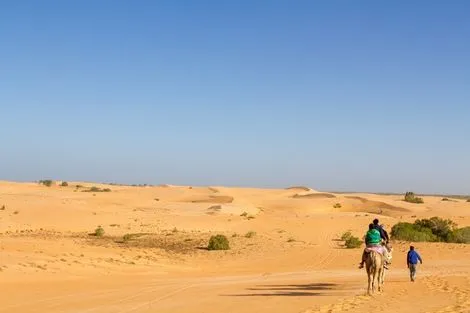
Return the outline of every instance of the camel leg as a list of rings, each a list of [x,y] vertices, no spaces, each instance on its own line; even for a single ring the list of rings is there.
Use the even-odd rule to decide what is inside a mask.
[[[383,267],[379,267],[378,269],[377,280],[378,287],[378,291],[381,292],[383,291],[382,284],[382,275],[384,270]]]
[[[381,272],[380,279],[381,277],[380,281],[381,289],[383,291],[384,284],[384,280],[385,270],[382,266]]]
[[[377,273],[375,269],[373,272],[372,287],[372,293],[374,294],[376,291],[376,283]]]
[[[368,273],[368,289],[367,294],[370,295],[371,295],[373,281],[372,280],[372,274],[370,273]]]

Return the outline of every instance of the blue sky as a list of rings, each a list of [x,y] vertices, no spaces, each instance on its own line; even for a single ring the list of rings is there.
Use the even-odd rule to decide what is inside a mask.
[[[0,110],[1,124],[0,179],[24,181],[44,178],[129,183],[216,185],[275,187],[303,185],[322,190],[378,191],[389,192],[470,193],[470,2],[466,1],[139,1],[44,1],[0,1]]]

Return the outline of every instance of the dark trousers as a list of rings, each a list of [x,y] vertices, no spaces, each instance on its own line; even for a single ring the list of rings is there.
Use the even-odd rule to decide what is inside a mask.
[[[409,264],[410,278],[411,281],[415,281],[416,276],[417,264]]]

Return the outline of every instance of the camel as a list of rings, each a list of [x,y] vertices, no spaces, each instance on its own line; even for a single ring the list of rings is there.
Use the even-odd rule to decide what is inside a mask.
[[[376,284],[377,282],[378,291],[382,292],[383,290],[384,279],[385,271],[384,267],[386,258],[388,264],[391,264],[392,254],[393,248],[386,245],[383,245],[383,251],[384,255],[373,249],[369,250],[366,259],[366,270],[368,277],[368,287],[367,294],[372,295],[375,291]]]

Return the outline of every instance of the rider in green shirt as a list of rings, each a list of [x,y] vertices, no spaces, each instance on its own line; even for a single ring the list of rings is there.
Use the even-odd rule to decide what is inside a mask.
[[[374,228],[374,224],[369,224],[369,229],[365,235],[365,239],[366,247],[379,246],[381,242],[381,237],[380,232],[376,229]],[[359,268],[363,268],[364,266],[366,255],[365,250],[363,253],[361,262]]]

